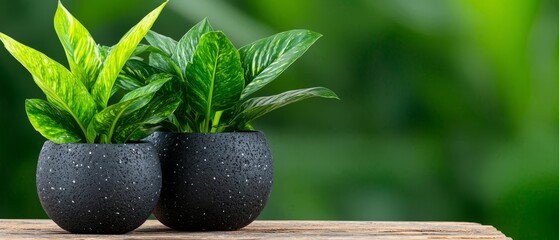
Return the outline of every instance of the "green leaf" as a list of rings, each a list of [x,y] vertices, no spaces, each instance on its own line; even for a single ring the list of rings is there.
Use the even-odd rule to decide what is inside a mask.
[[[132,79],[141,84],[141,86],[146,85],[147,81],[151,76],[160,72],[160,70],[155,68],[144,62],[136,59],[132,59],[127,62],[119,75],[119,78]]]
[[[307,30],[292,30],[273,35],[250,44],[239,49],[240,54],[245,76],[246,85],[241,96],[242,99],[260,89],[272,81],[291,65],[292,63],[305,53],[310,46],[319,39],[323,35]]]
[[[178,65],[180,70],[184,73],[188,64],[192,62],[193,57],[197,47],[203,34],[213,31],[213,29],[209,22],[205,19],[200,22],[194,26],[181,38],[177,44],[176,49],[174,53],[171,57],[174,62]]]
[[[144,107],[123,118],[123,122],[116,131],[115,138],[117,142],[127,142],[131,140],[139,140],[146,137],[153,132],[154,129],[145,127],[149,124],[157,124],[169,118],[181,103],[180,92],[172,92],[163,94],[157,93],[149,103]]]
[[[25,103],[26,113],[33,127],[46,138],[56,143],[72,143],[81,142],[83,134],[75,121],[70,114],[43,100],[39,99],[28,99]]]
[[[186,93],[189,97],[188,106],[205,118],[205,126],[207,127],[213,112],[227,109],[233,106],[239,99],[244,83],[239,55],[237,51],[231,43],[222,32],[211,32],[203,35],[193,57],[193,62],[186,67],[186,76],[187,82]],[[202,129],[202,131],[207,131],[207,129]]]
[[[126,62],[134,52],[136,47],[144,37],[151,27],[159,15],[163,8],[168,2],[165,2],[146,16],[136,25],[126,33],[124,37],[113,47],[103,65],[103,67],[92,89],[93,96],[99,106],[106,107],[111,94],[111,90],[118,75]]]
[[[57,34],[65,50],[71,71],[89,90],[92,87],[98,75],[101,63],[100,54],[97,45],[86,28],[65,9],[61,2],[59,2],[54,21],[54,26]]]
[[[110,143],[106,141],[111,141],[115,130],[119,127],[118,124],[122,116],[129,114],[145,106],[151,99],[154,95],[170,78],[162,78],[152,82],[146,86],[137,89],[125,95],[120,102],[110,106],[95,115],[94,119],[88,127],[88,131],[92,132],[93,130],[97,133],[101,135],[101,143]]]
[[[89,94],[85,86],[68,70],[63,66],[40,52],[24,45],[5,35],[0,32],[0,39],[4,44],[6,48],[31,74],[35,82],[45,94],[50,103],[67,112],[73,117],[85,134],[86,130],[84,126],[87,126],[95,113],[96,109],[96,105],[93,99]]]
[[[237,113],[229,125],[233,125],[237,127],[241,127],[253,120],[267,113],[283,106],[309,98],[314,97],[330,98],[339,99],[337,95],[329,89],[322,87],[311,88],[288,91],[277,95],[253,98],[249,99],[240,105],[237,110]]]
[[[153,75],[146,81],[150,83],[143,87],[139,88],[138,88],[130,92],[123,96],[120,102],[128,101],[128,100],[146,95],[157,92],[162,86],[170,80],[172,79],[172,76],[162,73],[164,74],[159,74]]]
[[[151,45],[161,50],[169,56],[172,56],[175,51],[178,42],[171,38],[150,30],[146,35],[145,38],[148,42]]]

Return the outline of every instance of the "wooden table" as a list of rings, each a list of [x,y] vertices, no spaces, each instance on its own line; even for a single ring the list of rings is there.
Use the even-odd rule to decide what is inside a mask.
[[[132,232],[124,235],[83,235],[71,234],[59,228],[50,220],[0,220],[0,239],[78,239],[82,240],[97,239],[216,239],[400,239],[404,240],[415,239],[510,239],[492,226],[486,226],[475,223],[453,222],[384,222],[362,221],[256,221],[241,230],[225,232],[184,232],[174,231],[164,226],[155,220],[149,220],[139,228]]]

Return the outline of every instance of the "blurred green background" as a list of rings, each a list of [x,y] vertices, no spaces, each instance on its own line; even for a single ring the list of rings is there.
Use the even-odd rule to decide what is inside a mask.
[[[298,28],[312,29],[325,35],[300,60],[261,93],[272,94],[295,88],[326,86],[337,92],[343,100],[310,100],[273,112],[253,124],[267,134],[274,153],[276,178],[273,192],[261,219],[472,221],[492,225],[515,239],[555,239],[559,206],[559,0],[508,1],[504,0],[416,0],[239,0],[229,1],[207,0],[172,0],[152,29],[178,39],[196,22],[207,16],[215,28],[225,31],[237,47],[280,31]],[[0,56],[0,218],[45,218],[35,191],[35,170],[38,153],[45,139],[33,130],[24,112],[24,98],[44,98],[24,68],[2,48]],[[51,24],[57,1],[0,0],[0,31],[65,63],[65,57]],[[90,31],[99,44],[111,45],[144,15],[162,1],[118,0],[75,1],[63,0],[64,4]]]

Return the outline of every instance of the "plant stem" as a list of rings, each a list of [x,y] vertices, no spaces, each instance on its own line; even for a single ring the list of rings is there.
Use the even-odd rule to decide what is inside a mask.
[[[223,111],[220,111],[216,112],[213,120],[212,123],[211,133],[213,133],[217,132],[220,119],[223,113]]]

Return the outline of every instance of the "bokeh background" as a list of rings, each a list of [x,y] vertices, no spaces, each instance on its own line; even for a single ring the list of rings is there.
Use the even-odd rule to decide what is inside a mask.
[[[260,94],[274,94],[289,89],[316,86],[327,86],[340,94],[341,101],[315,99],[278,110],[256,121],[254,125],[267,134],[274,153],[276,177],[273,192],[261,219],[387,220],[470,221],[493,225],[514,239],[557,239],[559,203],[559,1],[553,0],[459,0],[453,1],[431,0],[264,0],[172,0],[152,29],[178,39],[195,23],[207,16],[215,28],[224,31],[238,47],[280,31],[298,28],[312,29],[325,35],[304,56]],[[0,52],[0,211],[0,218],[46,218],[37,197],[35,187],[35,170],[38,153],[45,139],[33,130],[24,112],[24,99],[44,97],[24,68],[2,48]],[[51,24],[58,1],[0,0],[0,31],[65,63],[65,57]],[[74,1],[62,0],[68,9],[86,26],[99,43],[111,45],[160,1],[118,0]]]

